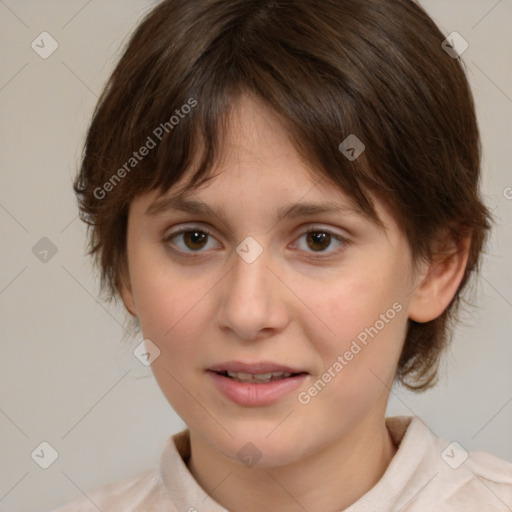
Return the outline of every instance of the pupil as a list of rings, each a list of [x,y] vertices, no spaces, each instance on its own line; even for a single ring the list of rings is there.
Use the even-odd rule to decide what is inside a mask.
[[[188,247],[190,248],[197,249],[198,247],[193,246],[198,243],[200,246],[199,248],[203,247],[205,244],[201,244],[201,241],[205,243],[206,235],[206,234],[199,231],[192,231],[185,233],[185,238],[188,246],[190,240],[193,247]],[[196,239],[199,238],[199,240]]]
[[[308,242],[313,241],[314,243],[321,242],[319,243],[324,242],[322,245],[321,249],[326,249],[329,245],[329,239],[330,235],[326,233],[322,233],[316,232],[318,233],[309,233],[308,236]]]

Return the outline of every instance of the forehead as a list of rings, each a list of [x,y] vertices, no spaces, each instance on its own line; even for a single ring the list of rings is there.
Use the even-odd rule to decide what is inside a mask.
[[[336,214],[375,222],[364,213],[355,200],[345,193],[323,173],[311,167],[297,151],[279,117],[255,98],[243,94],[234,105],[227,123],[217,159],[209,174],[208,182],[192,189],[186,186],[192,172],[198,162],[197,158],[177,184],[165,192],[153,191],[144,195],[144,209],[140,212],[147,216],[156,216],[166,211],[177,210],[200,214],[225,221],[232,215],[238,215],[249,208],[269,216],[274,221],[325,214]],[[384,203],[372,197],[381,222],[385,225],[389,223],[391,213]]]

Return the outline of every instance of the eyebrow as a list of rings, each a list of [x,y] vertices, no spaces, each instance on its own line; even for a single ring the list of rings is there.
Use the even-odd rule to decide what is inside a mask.
[[[201,201],[188,199],[182,196],[173,196],[160,198],[154,201],[145,211],[145,216],[156,216],[168,211],[179,211],[206,216],[214,217],[225,223],[226,217],[225,209],[222,207],[214,208]],[[294,218],[333,213],[340,214],[361,214],[360,210],[353,206],[349,207],[335,202],[329,202],[319,203],[304,202],[287,205],[278,209],[276,215],[276,221],[280,221],[285,217]]]

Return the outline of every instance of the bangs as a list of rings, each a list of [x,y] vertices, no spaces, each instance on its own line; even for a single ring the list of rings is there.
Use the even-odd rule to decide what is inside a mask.
[[[381,226],[368,191],[378,192],[383,186],[371,165],[371,144],[356,112],[357,105],[361,108],[360,98],[368,86],[360,87],[358,83],[367,82],[365,64],[353,62],[353,55],[359,50],[350,46],[342,47],[338,54],[327,55],[305,25],[286,24],[287,6],[279,7],[279,11],[254,7],[241,19],[231,5],[229,11],[223,12],[221,3],[211,7],[206,6],[189,30],[202,30],[201,43],[191,47],[176,41],[174,46],[153,54],[146,47],[146,62],[132,70],[128,83],[121,84],[116,76],[126,64],[122,60],[112,78],[110,94],[118,97],[119,104],[129,97],[133,110],[116,109],[117,120],[110,145],[102,141],[102,147],[111,149],[104,156],[109,165],[99,165],[105,172],[99,181],[105,182],[133,157],[133,152],[145,146],[152,146],[148,153],[123,180],[122,186],[117,186],[108,194],[112,197],[111,205],[126,205],[138,195],[157,189],[163,194],[183,179],[186,172],[191,177],[183,185],[183,190],[191,190],[212,179],[213,170],[219,162],[228,131],[229,122],[243,95],[248,95],[277,115],[290,140],[315,181],[323,179],[344,192],[368,218]],[[367,150],[354,160],[349,160],[338,147],[349,136],[355,136],[365,144]],[[177,72],[185,58],[191,64],[181,76]],[[205,20],[213,17],[213,29],[205,28]],[[343,77],[340,68],[346,70]]]

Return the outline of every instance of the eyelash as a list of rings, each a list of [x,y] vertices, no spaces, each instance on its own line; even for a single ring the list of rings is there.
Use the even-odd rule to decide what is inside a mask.
[[[339,242],[342,246],[336,250],[330,251],[325,251],[317,253],[308,253],[315,259],[320,259],[341,253],[350,243],[350,241],[342,237],[338,234],[328,229],[317,227],[313,227],[304,232],[299,235],[299,238],[309,234],[319,234],[317,233],[327,234]],[[209,237],[215,238],[212,232],[206,228],[202,227],[197,227],[191,226],[165,235],[163,242],[167,243],[174,238],[182,234],[194,231],[205,234]],[[171,251],[183,254],[198,256],[205,250],[193,251],[184,251],[181,249],[169,248]]]

